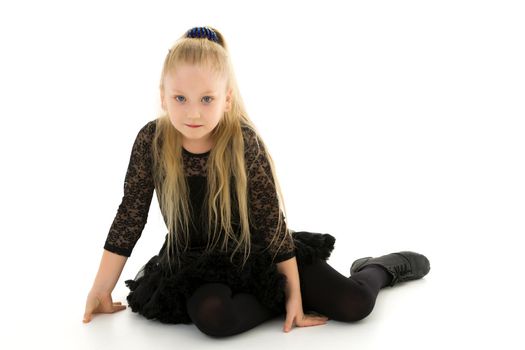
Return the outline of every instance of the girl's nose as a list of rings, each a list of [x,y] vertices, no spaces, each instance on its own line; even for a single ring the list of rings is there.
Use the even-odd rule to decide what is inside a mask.
[[[200,117],[200,112],[198,108],[188,108],[186,115],[187,119],[191,120],[194,119],[199,119]]]

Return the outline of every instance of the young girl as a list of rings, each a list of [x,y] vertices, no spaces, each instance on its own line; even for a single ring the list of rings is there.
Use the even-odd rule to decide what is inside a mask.
[[[386,286],[423,277],[430,269],[428,258],[413,252],[399,252],[376,258],[361,258],[352,264],[349,277],[345,277],[326,263],[334,247],[335,239],[331,234],[293,231],[286,226],[284,205],[272,158],[243,105],[223,36],[215,29],[208,27],[195,27],[185,33],[169,51],[165,59],[161,77],[160,90],[163,114],[142,127],[134,142],[124,184],[124,195],[106,240],[99,270],[87,299],[83,322],[90,322],[94,313],[112,313],[125,309],[121,303],[112,301],[111,293],[146,223],[152,197],[155,190],[161,211],[169,231],[162,247],[140,270],[134,279],[124,281],[130,290],[127,300],[132,311],[164,323],[193,323],[205,334],[218,337],[238,334],[279,315],[285,315],[284,332],[290,331],[293,325],[300,327],[325,324],[329,318],[344,322],[353,322],[364,318],[372,311],[379,290]]]

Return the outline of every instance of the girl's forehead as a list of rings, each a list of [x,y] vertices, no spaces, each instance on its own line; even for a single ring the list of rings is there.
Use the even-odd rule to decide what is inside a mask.
[[[224,85],[226,78],[224,75],[205,66],[191,65],[186,64],[178,66],[175,68],[168,71],[164,78],[164,83],[167,87],[174,88],[188,86],[205,86],[215,90],[216,88]]]
[[[220,79],[225,76],[224,72],[205,64],[196,64],[182,63],[174,66],[169,69],[166,74],[167,75],[178,77],[195,76],[206,77],[210,79]]]

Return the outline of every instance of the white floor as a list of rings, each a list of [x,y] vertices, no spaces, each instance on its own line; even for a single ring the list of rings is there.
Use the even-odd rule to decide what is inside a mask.
[[[198,1],[30,1],[0,1],[0,153],[1,265],[0,310],[0,349],[51,349],[55,350],[100,349],[319,349],[324,346],[339,349],[525,349],[523,254],[525,227],[525,75],[524,64],[525,5],[519,1],[494,0],[390,1]],[[192,325],[167,325],[145,319],[127,310],[111,315],[96,315],[89,325],[82,322],[86,297],[95,277],[106,236],[122,198],[123,183],[133,142],[141,127],[158,115],[159,105],[158,82],[163,60],[173,42],[189,28],[208,24],[222,31],[228,43],[245,104],[274,158],[288,213],[288,224],[292,229],[332,233],[338,240],[329,263],[346,276],[353,259],[402,250],[414,250],[428,255],[433,269],[425,279],[381,291],[374,312],[359,324],[344,324],[329,320],[328,325],[282,332],[283,320],[276,319],[234,337],[219,339],[209,338]],[[147,225],[114,290],[112,299],[124,302],[128,291],[124,284],[160,247],[166,231],[154,196]]]
[[[475,272],[471,279],[453,272],[447,256],[433,256],[431,272],[426,278],[382,290],[378,297],[375,309],[366,319],[352,325],[330,320],[327,325],[304,328],[295,328],[289,333],[283,333],[282,328],[284,319],[276,318],[242,334],[227,338],[217,339],[203,334],[193,325],[168,325],[146,319],[128,309],[114,314],[97,314],[89,324],[81,323],[86,290],[92,278],[91,274],[81,275],[71,275],[64,279],[42,276],[18,281],[4,299],[8,301],[3,309],[4,323],[0,347],[4,349],[30,349],[34,348],[53,349],[169,349],[186,347],[194,349],[208,348],[221,349],[266,349],[270,348],[303,349],[316,349],[320,347],[364,349],[382,349],[389,346],[406,349],[434,349],[482,346],[500,346],[507,349],[518,348],[525,343],[518,336],[521,329],[519,322],[513,315],[523,311],[522,296],[505,284],[506,278],[483,277],[483,273]],[[121,279],[113,294],[114,301],[124,301],[127,290]],[[127,271],[126,279],[131,277],[131,270]]]

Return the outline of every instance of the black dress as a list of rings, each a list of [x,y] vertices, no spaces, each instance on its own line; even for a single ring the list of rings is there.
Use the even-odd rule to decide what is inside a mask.
[[[171,270],[167,267],[165,258],[168,234],[161,249],[142,267],[134,278],[124,281],[130,290],[127,300],[132,311],[164,323],[191,323],[186,308],[186,301],[202,283],[218,282],[227,284],[234,294],[239,292],[252,293],[264,305],[275,313],[285,312],[285,289],[286,277],[278,272],[276,263],[296,257],[299,268],[317,259],[328,259],[334,247],[335,239],[332,235],[302,231],[289,234],[277,252],[267,248],[272,236],[267,232],[274,232],[280,211],[276,192],[268,160],[259,151],[262,147],[255,133],[247,127],[243,127],[249,191],[249,203],[251,214],[252,252],[241,269],[242,258],[238,253],[230,261],[230,253],[220,252],[204,253],[206,237],[201,226],[195,224],[190,232],[190,249],[171,260]],[[104,249],[120,255],[129,257],[145,226],[155,186],[153,182],[151,147],[157,120],[151,120],[139,131],[133,146],[124,184],[124,195],[105,242]],[[189,187],[192,208],[202,208],[206,184],[206,164],[210,152],[194,154],[183,149],[184,168]],[[195,211],[195,223],[202,222],[201,211]],[[282,237],[286,237],[283,225]]]

